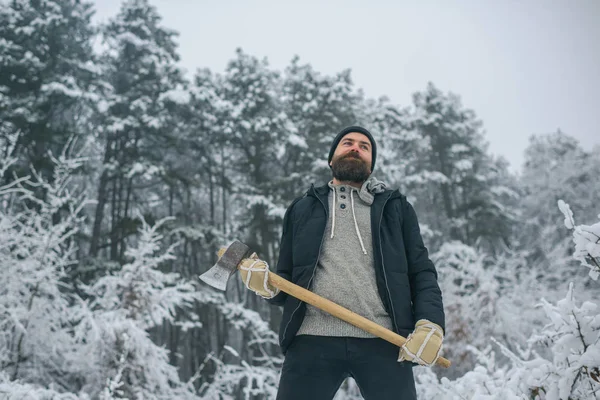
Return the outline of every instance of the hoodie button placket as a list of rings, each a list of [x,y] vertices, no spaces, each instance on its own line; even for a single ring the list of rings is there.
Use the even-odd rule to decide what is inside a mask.
[[[340,201],[340,209],[345,210],[346,208],[346,204]],[[346,191],[346,187],[343,186],[339,188],[340,192],[344,192]],[[342,194],[340,194],[339,197],[341,200],[346,199],[346,196]]]

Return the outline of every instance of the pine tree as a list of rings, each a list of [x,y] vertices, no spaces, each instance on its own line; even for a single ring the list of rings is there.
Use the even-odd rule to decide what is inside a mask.
[[[523,223],[516,235],[522,247],[530,250],[531,254],[529,261],[539,273],[538,278],[554,289],[573,275],[583,272],[570,256],[570,242],[563,229],[556,229],[556,222],[562,218],[560,211],[555,206],[559,199],[568,199],[574,211],[584,219],[590,219],[596,216],[598,199],[600,195],[600,158],[597,152],[584,150],[574,138],[560,131],[546,135],[532,136],[525,154],[525,160],[520,187],[523,197],[521,204]]]
[[[89,23],[93,10],[90,2],[76,0],[44,0],[40,1],[12,0],[0,4],[0,110],[0,143],[3,157],[17,157],[18,163],[14,164],[4,177],[7,182],[13,172],[20,176],[28,173],[30,165],[43,176],[52,179],[54,166],[47,152],[60,153],[71,136],[87,137],[89,119],[93,112],[93,102],[99,100],[95,92],[98,71],[95,66],[91,40],[95,32]],[[12,143],[10,154],[5,145]]]
[[[160,26],[161,19],[156,10],[147,0],[127,0],[122,5],[120,12],[102,31],[108,48],[103,57],[106,70],[104,76],[111,88],[107,96],[107,107],[102,124],[104,148],[103,162],[98,191],[98,203],[95,214],[89,255],[95,257],[108,239],[109,254],[110,260],[122,260],[126,249],[125,242],[128,236],[135,233],[137,226],[131,215],[134,205],[145,205],[136,199],[141,188],[156,187],[165,173],[162,161],[164,153],[171,143],[169,114],[167,104],[185,88],[181,72],[176,65],[178,58],[174,37],[176,33]],[[104,225],[107,205],[110,213],[108,233]],[[153,193],[146,192],[144,197],[155,197],[164,191],[159,190]]]
[[[299,194],[300,187],[308,187],[311,183],[322,184],[331,178],[331,172],[327,163],[327,159],[331,143],[335,135],[344,127],[357,122],[357,110],[360,98],[354,91],[354,86],[348,69],[332,76],[322,75],[308,64],[301,65],[299,57],[295,57],[286,69],[283,77],[282,96],[283,106],[289,122],[285,127],[287,139],[282,143],[282,167],[284,174],[282,203],[286,206]]]
[[[229,62],[223,80],[222,88],[223,98],[227,103],[229,108],[228,116],[229,124],[226,128],[228,146],[231,150],[231,168],[236,180],[235,193],[236,213],[231,216],[237,224],[233,230],[242,230],[245,234],[248,245],[270,261],[274,258],[274,245],[278,240],[275,222],[279,220],[280,212],[273,214],[280,209],[272,196],[280,173],[278,162],[282,139],[284,137],[286,118],[277,97],[277,88],[279,84],[279,77],[277,73],[269,69],[267,60],[260,60],[245,53],[238,48],[235,58]],[[239,212],[246,209],[250,212]]]
[[[516,217],[511,208],[504,205],[503,201],[514,199],[517,195],[506,178],[507,163],[494,161],[486,154],[487,146],[484,140],[481,121],[477,120],[474,112],[463,107],[458,96],[451,94],[445,95],[430,82],[424,92],[415,93],[413,97],[415,109],[413,119],[414,127],[427,143],[429,159],[425,170],[433,172],[436,183],[430,192],[431,199],[421,199],[428,202],[430,209],[443,210],[444,214],[435,221],[434,228],[444,233],[446,237],[473,245],[479,238],[484,238],[493,244],[498,241],[506,242],[510,236],[511,223],[515,221]]]
[[[88,337],[94,348],[93,356],[96,360],[99,378],[97,384],[108,383],[102,386],[102,393],[93,393],[103,399],[122,398],[141,398],[150,399],[173,398],[195,398],[193,386],[181,382],[176,367],[170,364],[168,350],[155,344],[147,331],[165,322],[175,323],[178,310],[192,305],[196,297],[194,285],[182,279],[178,273],[164,273],[158,268],[164,263],[175,258],[173,252],[175,245],[162,252],[163,236],[159,233],[167,219],[160,220],[150,227],[139,214],[142,224],[136,245],[126,250],[127,263],[117,272],[100,278],[88,289],[90,296],[90,318],[83,319],[79,331]],[[192,320],[188,327],[195,326]]]
[[[191,89],[190,114],[188,130],[186,138],[193,162],[186,170],[198,177],[195,196],[198,200],[194,212],[200,212],[197,222],[204,224],[213,232],[215,228],[225,234],[230,228],[230,218],[229,197],[232,192],[232,179],[231,172],[235,169],[232,163],[229,138],[232,121],[229,117],[230,107],[229,103],[223,99],[223,84],[221,76],[212,74],[209,70],[198,70],[194,78],[194,83]],[[199,205],[209,203],[208,211]],[[217,248],[213,246],[211,253],[216,254]]]

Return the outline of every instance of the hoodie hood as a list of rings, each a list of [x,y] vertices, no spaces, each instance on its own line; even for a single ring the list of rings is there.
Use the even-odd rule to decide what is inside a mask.
[[[358,191],[358,194],[361,200],[370,205],[374,202],[374,194],[382,193],[387,189],[387,185],[382,181],[379,180],[374,177],[370,177],[370,178],[366,180]],[[328,183],[329,188],[334,189],[333,180]]]

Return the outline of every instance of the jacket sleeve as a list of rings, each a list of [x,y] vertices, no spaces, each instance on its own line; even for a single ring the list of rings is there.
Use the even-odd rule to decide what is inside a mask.
[[[408,274],[411,290],[415,322],[421,319],[426,319],[439,325],[446,331],[445,322],[445,315],[443,305],[441,290],[437,282],[438,276],[436,269],[433,263],[429,258],[428,251],[423,242],[417,216],[413,207],[408,201],[404,199],[403,214],[404,215],[402,227],[408,265]]]
[[[280,244],[279,255],[276,267],[276,273],[286,280],[291,281],[292,277],[292,266],[293,262],[292,253],[292,239],[293,235],[292,224],[292,213],[293,207],[297,200],[296,200],[287,208],[283,221],[283,230]],[[276,305],[283,306],[288,295],[288,294],[282,291],[272,299],[267,299],[267,302]]]

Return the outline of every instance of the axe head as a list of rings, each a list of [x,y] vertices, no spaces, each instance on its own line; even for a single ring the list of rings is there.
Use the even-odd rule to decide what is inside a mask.
[[[252,253],[250,248],[246,245],[239,241],[234,241],[223,253],[215,265],[199,277],[202,281],[215,288],[222,291],[226,290],[227,283],[231,275],[233,275],[237,270],[239,264]]]

